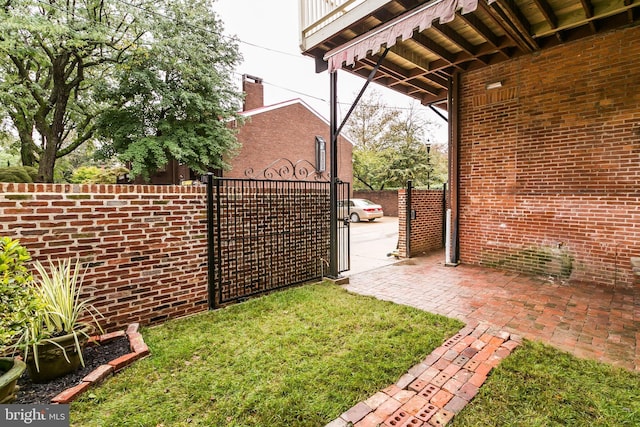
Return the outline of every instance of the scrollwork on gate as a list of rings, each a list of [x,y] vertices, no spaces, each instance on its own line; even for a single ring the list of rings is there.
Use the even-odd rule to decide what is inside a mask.
[[[252,167],[245,170],[244,175],[248,178],[255,179],[280,180],[316,181],[317,182],[329,181],[329,176],[325,173],[321,173],[317,172],[314,165],[310,162],[306,160],[299,160],[295,163],[288,159],[281,158],[275,161],[261,171],[256,172]]]

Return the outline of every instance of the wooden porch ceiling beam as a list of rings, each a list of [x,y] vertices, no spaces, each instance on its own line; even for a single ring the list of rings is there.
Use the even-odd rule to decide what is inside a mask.
[[[423,34],[417,31],[414,31],[412,39],[418,44],[441,58],[451,63],[455,62],[455,55],[436,43],[436,42],[430,39]]]
[[[464,51],[470,55],[475,57],[476,53],[475,47],[468,41],[446,25],[441,24],[434,22],[432,28],[437,31],[443,36]]]
[[[438,103],[446,100],[447,98],[447,94],[448,90],[446,90],[440,95],[424,95],[420,98],[419,98],[423,106],[424,105],[429,105]]]
[[[394,86],[400,84],[405,84],[413,87],[423,92],[427,92],[436,94],[439,90],[436,88],[432,87],[427,84],[416,79],[415,74],[396,65],[385,59],[381,64],[380,71],[386,74],[394,81],[390,86]],[[368,57],[358,62],[361,62],[369,66],[373,66],[377,61],[377,57]],[[435,81],[434,84],[438,84]]]
[[[523,41],[515,32],[511,26],[507,25],[503,19],[496,10],[483,1],[478,1],[478,8],[483,10],[498,26],[500,26],[506,35],[521,51],[529,53],[533,51],[533,48]]]
[[[427,97],[430,99],[439,99],[446,96],[446,90],[441,90],[436,94],[430,92],[425,96],[425,91],[417,89],[413,90],[406,86],[394,85],[395,79],[389,77],[385,77],[380,79],[379,83],[388,88],[416,99],[422,102],[423,98]],[[366,78],[370,71],[365,67],[359,67],[361,68],[348,70],[352,73],[360,76]],[[441,93],[444,92],[444,95]]]
[[[492,4],[492,6],[506,23],[512,27],[516,35],[521,38],[524,42],[534,50],[537,50],[539,47],[532,35],[531,25],[519,9],[514,0],[498,0]]]
[[[390,51],[394,54],[399,56],[415,65],[415,66],[424,70],[427,72],[433,71],[431,66],[432,62],[430,62],[423,56],[418,53],[411,50],[400,44],[396,44],[396,45],[392,47]],[[453,62],[451,62],[445,59],[441,59],[449,65],[457,66],[458,61],[456,57]]]
[[[586,19],[590,21],[589,22],[588,24],[593,34],[597,33],[597,27],[595,21],[591,19],[594,17],[594,7],[590,0],[580,0]]]
[[[584,13],[586,18],[589,19],[593,18],[594,14],[594,8],[590,0],[580,0]]]
[[[555,29],[558,27],[558,19],[555,13],[549,4],[547,0],[533,0],[537,7],[543,15],[548,24],[549,24],[550,28]]]
[[[456,14],[469,26],[474,30],[482,37],[500,53],[506,57],[508,57],[506,53],[500,48],[501,43],[498,37],[476,16],[473,13],[463,14],[459,12]]]
[[[629,8],[627,12],[628,20],[629,24],[631,24],[637,19],[635,16],[636,11],[637,13],[638,8],[633,9]],[[625,6],[630,6],[633,2],[633,0],[625,0]]]
[[[436,72],[430,73],[426,72],[420,68],[416,67],[407,74],[406,81],[410,81],[416,78],[420,78],[424,79],[433,84],[442,88],[448,88],[448,77],[443,77]]]
[[[394,86],[393,83],[396,80],[389,77],[384,77],[380,78],[376,78],[374,81],[388,88],[400,93],[411,96],[406,89],[406,87]],[[370,72],[366,67],[359,67],[361,68],[345,69],[348,71],[361,77],[366,78]]]
[[[390,12],[383,8],[378,10],[373,13],[373,16],[377,19],[382,23],[389,21],[394,18],[394,15],[390,13]]]

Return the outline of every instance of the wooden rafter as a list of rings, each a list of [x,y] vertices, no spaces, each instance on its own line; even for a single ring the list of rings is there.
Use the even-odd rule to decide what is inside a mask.
[[[520,38],[533,50],[539,49],[537,43],[533,37],[530,24],[513,0],[498,0],[491,5],[506,23],[513,29],[516,35]]]
[[[629,24],[633,23],[635,19],[634,18],[634,14],[637,9],[631,9],[631,8],[627,10],[627,12],[628,20]],[[624,6],[630,6],[632,3],[633,5],[633,0],[625,0],[624,4],[626,5]]]
[[[472,13],[464,14],[458,12],[458,16],[469,26],[473,29],[492,46],[500,53],[506,57],[508,57],[504,50],[500,48],[501,43],[497,36],[476,16]]]
[[[588,24],[593,34],[597,33],[597,28],[596,23],[592,20],[590,19],[594,17],[594,7],[590,0],[580,0],[580,2],[586,18],[589,20]]]
[[[550,28],[555,29],[558,27],[558,19],[555,13],[549,4],[547,0],[533,0],[537,7],[543,15],[548,24],[549,24]]]
[[[429,73],[422,69],[416,67],[406,73],[406,81],[410,81],[416,78],[421,78],[428,81],[428,83],[438,86],[442,88],[447,88],[448,84],[448,76],[443,77],[437,72],[433,72]]]
[[[589,19],[593,18],[594,14],[594,9],[593,5],[590,0],[580,0],[584,13],[586,18]]]
[[[387,59],[382,61],[380,68],[380,72],[389,76],[394,80],[394,84],[398,84],[403,83],[414,87],[419,90],[431,93],[438,93],[438,89],[416,79],[414,75],[412,76],[410,71],[403,68],[393,63]],[[358,62],[368,65],[366,66],[371,67],[377,62],[377,57],[367,57]]]
[[[475,56],[475,47],[468,41],[448,26],[441,24],[437,23],[433,23],[432,28],[438,32],[447,39],[451,42],[456,45],[465,52],[472,56]]]
[[[532,52],[533,48],[526,43],[518,36],[510,25],[500,17],[496,10],[491,7],[484,1],[479,1],[478,4],[479,9],[483,10],[491,20],[501,28],[509,39],[523,52]]]
[[[417,31],[414,31],[413,36],[413,40],[418,44],[425,49],[446,60],[451,63],[455,63],[455,55],[447,50],[443,47],[427,37],[423,34]]]

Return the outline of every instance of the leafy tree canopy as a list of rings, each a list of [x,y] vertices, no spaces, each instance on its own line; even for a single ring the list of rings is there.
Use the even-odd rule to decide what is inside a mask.
[[[198,170],[224,166],[220,158],[235,147],[235,137],[224,123],[234,117],[240,97],[230,82],[230,72],[239,59],[237,44],[221,40],[222,24],[213,13],[208,0],[161,0],[150,2],[145,0],[64,2],[33,0],[8,0],[0,12],[0,113],[9,118],[20,138],[22,163],[26,165],[38,164],[40,181],[52,182],[56,159],[67,155],[86,142],[99,137],[104,141],[103,152],[117,155],[132,163],[133,171],[145,175],[164,165],[170,156]]]
[[[431,143],[436,139],[431,135],[438,125],[424,117],[415,107],[403,111],[390,108],[383,101],[380,94],[375,91],[360,101],[349,120],[346,133],[356,143],[353,152],[354,187],[358,189],[380,190],[386,188],[403,188],[408,180],[412,180],[415,186],[440,187],[447,179],[447,156],[445,147]]]

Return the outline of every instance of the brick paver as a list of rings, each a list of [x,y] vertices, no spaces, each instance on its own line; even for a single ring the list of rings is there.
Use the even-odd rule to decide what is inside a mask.
[[[394,384],[375,394],[363,402],[358,403],[328,425],[332,427],[352,423],[357,427],[380,425],[390,427],[444,425],[456,415],[474,397],[493,366],[482,362],[476,366],[487,366],[487,372],[480,375],[466,368],[454,364],[457,359],[449,360],[445,358],[455,345],[462,353],[476,341],[467,339],[473,333],[482,332],[490,344],[486,348],[490,350],[487,357],[496,361],[495,365],[510,354],[519,343],[520,338],[489,328],[485,325],[476,325],[474,329],[467,327],[461,331],[434,351],[421,362],[413,367]],[[422,371],[424,373],[434,370],[438,372],[429,380],[416,378],[410,372]],[[477,352],[470,360],[484,356]],[[407,382],[407,376],[415,378],[413,381]]]
[[[640,370],[640,349],[637,343],[640,338],[640,290],[633,288],[615,288],[586,283],[564,283],[549,277],[534,277],[522,274],[462,264],[456,267],[443,266],[444,254],[435,253],[428,256],[415,258],[396,264],[350,276],[350,282],[345,288],[356,293],[368,295],[470,322],[476,321],[499,328],[507,333],[515,333],[529,339],[542,341],[579,357],[599,360],[632,370]],[[479,334],[477,338],[488,345]],[[470,347],[480,350],[478,344]]]
[[[374,425],[393,426],[444,426],[473,399],[491,371],[519,345],[523,338],[542,341],[580,357],[595,359],[640,372],[640,292],[630,288],[614,288],[585,283],[565,283],[549,277],[538,277],[475,266],[444,267],[442,253],[437,253],[370,271],[353,275],[345,288],[353,292],[418,308],[464,321],[468,325],[399,378],[397,382],[366,400],[375,404],[356,426]],[[339,417],[327,426],[346,425],[346,419]],[[362,402],[353,407],[363,410]]]

